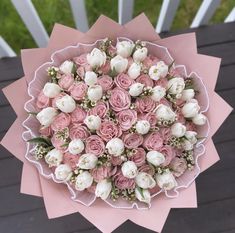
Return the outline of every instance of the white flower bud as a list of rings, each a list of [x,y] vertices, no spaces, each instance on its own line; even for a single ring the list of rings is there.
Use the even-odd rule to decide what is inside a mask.
[[[168,67],[163,61],[159,61],[156,65],[151,66],[149,70],[149,74],[150,78],[157,81],[158,80],[161,78],[167,77],[166,76],[168,72]]]
[[[36,115],[37,120],[41,123],[40,124],[46,127],[50,125],[53,121],[55,117],[58,113],[56,109],[52,107],[48,107],[43,109]]]
[[[155,151],[149,151],[146,156],[147,161],[157,167],[158,166],[164,163],[165,161],[165,157],[162,153]]]
[[[184,105],[182,109],[182,114],[183,114],[185,118],[192,118],[197,115],[199,110],[200,110],[200,108],[198,104],[198,101],[196,99],[192,99]]]
[[[137,185],[138,186],[144,189],[146,189],[150,188],[150,189],[155,187],[156,183],[152,176],[147,173],[143,172],[141,172],[135,177],[135,181]]]
[[[182,148],[187,151],[192,150],[193,149],[193,145],[189,140],[185,139],[181,144]]]
[[[84,78],[85,83],[89,86],[92,86],[96,84],[97,82],[97,74],[95,72],[91,71],[87,71],[85,74],[85,80]]]
[[[93,85],[95,86],[90,86],[88,89],[87,93],[88,99],[91,101],[95,101],[93,102],[100,100],[102,98],[103,92],[102,87],[99,85]]]
[[[49,163],[49,166],[57,166],[61,163],[63,159],[63,155],[62,152],[56,149],[53,149],[47,153],[45,157],[45,160],[48,165]]]
[[[138,121],[137,121],[136,125],[136,129],[137,133],[141,134],[143,135],[148,133],[150,129],[150,123],[146,120],[140,120]]]
[[[193,97],[194,99],[195,93],[196,92],[192,89],[186,89],[182,91],[182,94],[181,99],[185,101],[190,101]]]
[[[197,142],[197,132],[193,131],[186,131],[184,136],[185,136],[188,141],[192,144],[196,144]]]
[[[185,83],[183,78],[179,77],[175,77],[175,78],[170,79],[167,84],[167,88],[168,92],[175,95],[180,94],[181,94],[185,87]]]
[[[84,121],[84,122],[89,129],[92,130],[97,130],[100,128],[101,122],[101,118],[99,116],[93,115],[89,115],[91,116],[87,116]]]
[[[177,186],[178,185],[173,175],[169,170],[168,172],[164,172],[161,174],[156,174],[156,180],[159,187],[165,190],[170,190]]]
[[[56,101],[56,105],[61,111],[66,113],[70,113],[74,111],[76,107],[76,103],[74,99],[70,96],[68,95],[66,95],[62,97],[57,100]]]
[[[108,149],[108,153],[114,156],[118,156],[122,154],[124,150],[124,145],[123,141],[119,138],[114,138],[110,140],[106,145],[107,151]]]
[[[151,200],[151,197],[150,192],[146,189],[140,190],[139,188],[135,188],[135,195],[137,199],[141,202],[143,202],[149,204],[150,204]]]
[[[94,68],[100,67],[101,66],[105,64],[106,60],[106,56],[105,52],[102,51],[96,48],[95,48],[90,52],[92,53],[87,54],[87,60],[88,64],[92,66]]]
[[[136,177],[137,173],[138,175],[138,170],[136,164],[132,161],[126,161],[128,162],[124,162],[121,168],[122,173],[124,177],[131,178],[129,179]]]
[[[48,83],[50,82],[46,83],[43,89],[43,94],[48,97],[51,98],[53,98],[57,96],[61,91],[61,89],[59,85],[54,83]]]
[[[159,104],[161,105],[158,105],[155,111],[155,113],[157,117],[158,120],[173,121],[175,120],[176,115],[171,108],[163,104]]]
[[[68,146],[68,150],[71,154],[75,155],[81,153],[84,149],[85,145],[84,147],[84,144],[81,139],[75,139],[71,141]]]
[[[124,58],[128,58],[131,54],[134,47],[134,44],[132,42],[128,41],[120,41],[122,42],[117,42],[116,49],[117,47],[117,54],[123,57]]]
[[[70,166],[66,164],[62,164],[58,166],[55,170],[55,175],[56,179],[60,180],[61,181],[67,181],[71,178],[72,174],[72,170]]]
[[[131,85],[129,90],[129,94],[134,97],[135,97],[139,96],[142,92],[144,87],[144,84],[140,83],[135,83]]]
[[[93,178],[89,172],[87,171],[85,171],[83,172],[76,177],[75,183],[75,187],[78,191],[82,191],[91,186],[93,182]]]
[[[186,132],[186,128],[183,124],[178,122],[178,123],[173,124],[171,127],[171,134],[176,137],[180,137],[184,136],[185,132]]]
[[[151,98],[152,99],[157,102],[161,100],[165,95],[166,93],[166,89],[160,86],[156,86],[152,89],[152,93]]]
[[[134,52],[133,57],[134,61],[136,62],[140,62],[144,60],[147,56],[148,51],[146,47],[142,47],[144,48],[139,48]]]
[[[106,200],[108,197],[112,189],[112,185],[111,182],[106,179],[99,181],[96,187],[95,194],[96,196],[101,198],[102,200]]]
[[[71,74],[73,71],[74,67],[74,63],[71,61],[67,60],[65,61],[61,64],[59,68],[60,70],[61,71],[65,74]]]
[[[98,161],[97,155],[96,157],[94,154],[88,153],[86,154],[84,154],[79,157],[78,164],[77,164],[79,168],[84,169],[91,169],[95,168],[96,165]]]
[[[198,114],[197,114],[192,118],[192,122],[196,125],[204,125],[206,123],[207,119],[208,118],[204,115],[200,113]]]
[[[127,68],[128,64],[128,60],[119,55],[115,56],[115,57],[111,59],[110,63],[111,69],[116,71],[117,73],[121,73],[125,71]]]
[[[128,74],[131,79],[135,79],[140,75],[141,69],[141,65],[137,63],[132,63],[128,70]]]

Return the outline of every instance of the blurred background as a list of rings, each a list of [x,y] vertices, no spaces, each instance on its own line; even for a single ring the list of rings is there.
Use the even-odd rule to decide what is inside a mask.
[[[10,0],[0,0],[0,33],[15,52],[19,54],[20,49],[27,48],[37,47],[32,37],[18,14]],[[69,3],[69,0],[32,0],[33,3],[49,35],[55,22],[63,24],[67,26],[75,27],[73,17]],[[89,25],[92,25],[101,13],[117,21],[118,19],[118,0],[85,0]],[[189,27],[203,0],[181,0],[172,25],[171,30],[177,30],[187,28]],[[162,0],[135,0],[133,16],[135,16],[143,12],[147,15],[154,27],[155,27],[162,4]],[[210,19],[209,24],[213,24],[222,23],[231,10],[235,5],[235,0],[221,0],[221,3],[212,18]]]

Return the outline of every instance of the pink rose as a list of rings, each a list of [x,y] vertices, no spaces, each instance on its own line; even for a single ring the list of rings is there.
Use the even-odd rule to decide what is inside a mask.
[[[74,83],[69,89],[69,91],[72,97],[76,100],[81,100],[85,97],[87,90],[87,85],[85,83],[81,82],[77,83]]]
[[[134,82],[135,81],[131,79],[127,74],[121,73],[117,75],[114,80],[115,84],[120,88],[122,88],[126,90],[128,90],[128,89]]]
[[[160,133],[164,143],[167,144],[167,143],[171,137],[171,131],[169,127],[163,127],[165,128],[160,128],[159,134]]]
[[[149,68],[153,65],[153,62],[150,56],[147,56],[143,61],[143,65],[148,69]]]
[[[43,127],[39,129],[39,133],[43,136],[48,137],[52,135],[52,130],[50,126],[49,127],[45,127],[47,128]]]
[[[143,136],[137,133],[129,133],[131,134],[127,134],[123,135],[123,141],[125,145],[128,149],[134,149],[140,146],[143,142]]]
[[[111,68],[110,66],[110,62],[108,61],[106,61],[106,63],[100,67],[99,71],[101,71],[101,73],[106,74],[108,74]]]
[[[97,129],[97,133],[104,141],[108,141],[112,139],[112,138],[119,137],[122,133],[121,129],[118,127],[119,126],[112,121],[106,120],[103,122],[102,122],[100,127],[98,131]]]
[[[137,115],[136,111],[128,109],[126,110],[125,110],[118,112],[116,116],[119,124],[120,128],[125,131],[126,130],[130,129],[132,126],[132,125],[136,123],[137,119]]]
[[[183,124],[185,124],[186,121],[181,111],[176,111],[177,117],[177,121]]]
[[[67,149],[67,146],[64,145],[66,144],[65,140],[62,139],[55,134],[54,134],[51,139],[52,144],[55,148],[59,150],[64,151]]]
[[[150,113],[144,114],[139,115],[138,118],[141,120],[147,120],[150,124],[150,125],[152,128],[156,126],[157,122],[156,114],[155,114],[151,112]]]
[[[197,129],[196,125],[192,122],[187,121],[185,124],[187,132],[188,131],[197,131]]]
[[[174,158],[173,158],[170,164],[171,165],[169,165],[172,170],[173,175],[177,177],[181,176],[186,170],[187,168],[187,163],[185,159],[176,157]]]
[[[139,173],[140,172],[144,172],[147,173],[152,176],[156,173],[155,172],[154,167],[148,164],[144,164],[138,168]]]
[[[72,75],[70,74],[64,74],[66,75],[61,75],[63,76],[59,79],[58,83],[59,85],[62,89],[66,90],[74,83],[74,79]]]
[[[68,127],[71,121],[70,115],[66,113],[61,112],[61,113],[56,116],[53,121],[51,125],[51,127],[54,131],[58,131],[62,130],[67,127]]]
[[[90,133],[86,127],[86,126],[79,124],[72,124],[72,125],[69,130],[69,135],[72,140],[77,139],[81,139],[83,140],[90,136]]]
[[[88,111],[88,115],[96,115],[100,117],[100,118],[104,118],[106,115],[109,109],[109,106],[107,102],[100,101],[96,104],[97,105]]]
[[[135,187],[135,179],[131,179],[124,177],[120,169],[113,177],[114,183],[116,187],[122,190],[123,189],[134,189]]]
[[[86,118],[87,113],[86,112],[84,109],[78,106],[77,106],[75,110],[70,114],[72,123],[83,123],[85,118]]]
[[[136,103],[135,101],[137,111],[141,112],[142,113],[147,112],[145,113],[152,112],[156,106],[155,103],[156,102],[149,97],[144,97],[142,98],[137,98]]]
[[[128,58],[128,69],[134,62],[134,61],[132,57],[128,57],[127,60]]]
[[[111,157],[110,161],[113,166],[117,166],[122,164],[123,161],[120,156],[111,156]]]
[[[113,80],[110,76],[106,75],[103,75],[102,77],[98,79],[98,83],[102,88],[104,91],[107,91],[111,89],[113,85]]]
[[[146,149],[150,150],[154,150],[158,151],[163,145],[163,140],[161,134],[158,132],[151,132],[153,133],[149,133],[146,137],[143,144]]]
[[[165,88],[167,88],[167,86],[168,80],[165,78],[160,78],[159,80],[155,81],[155,85],[157,85],[161,86]]]
[[[169,165],[171,161],[175,156],[176,155],[175,151],[171,146],[167,145],[163,146],[162,148],[160,148],[159,152],[163,154],[165,157],[165,162],[161,165],[165,166]]]
[[[95,135],[91,135],[91,136],[87,138],[85,142],[86,142],[86,153],[91,153],[97,156],[98,156],[104,153],[105,147],[105,145],[103,141],[99,136]]]
[[[144,149],[142,148],[136,148],[134,152],[130,158],[130,160],[134,162],[138,167],[143,165],[145,163],[146,153]]]
[[[79,67],[78,67],[76,72],[78,75],[79,76],[82,78],[85,76],[85,68],[81,66]]]
[[[147,75],[145,74],[143,74],[139,76],[136,80],[138,82],[143,84],[147,87],[153,87],[154,84],[152,79]]]
[[[87,54],[85,53],[77,57],[75,57],[73,58],[74,62],[79,65],[84,66],[87,64]]]
[[[36,106],[41,109],[44,108],[48,107],[50,104],[50,98],[44,95],[43,92],[44,91],[41,91],[38,96],[36,102]]]
[[[69,153],[70,152],[66,152],[65,154],[64,152],[63,159],[63,163],[67,164],[73,169],[71,170],[75,170],[77,167],[76,163],[77,165],[79,158],[79,156],[78,155],[74,155]]]
[[[109,101],[110,105],[111,105],[113,110],[118,112],[122,110],[127,109],[129,108],[131,104],[131,100],[130,96],[128,92],[124,90],[119,88],[116,88],[111,91],[111,95]]]
[[[91,170],[91,174],[95,181],[98,182],[102,180],[110,177],[111,176],[112,168],[113,167],[105,165],[103,166],[97,167]]]

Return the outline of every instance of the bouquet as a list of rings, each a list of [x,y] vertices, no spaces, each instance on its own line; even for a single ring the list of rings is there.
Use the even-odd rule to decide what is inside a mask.
[[[194,36],[190,34],[162,40],[155,33],[145,16],[141,15],[123,27],[102,16],[85,36],[74,30],[56,25],[47,49],[36,49],[47,56],[41,56],[29,72],[28,62],[33,50],[23,52],[22,57],[26,75],[21,83],[28,92],[29,99],[25,94],[20,106],[20,120],[17,124],[18,133],[15,137],[21,144],[26,145],[26,152],[21,151],[20,156],[28,170],[22,176],[22,187],[30,169],[33,170],[37,189],[33,191],[31,187],[26,187],[24,192],[44,197],[49,217],[55,217],[78,211],[89,219],[96,215],[95,225],[105,232],[111,231],[128,218],[151,229],[160,231],[165,221],[170,208],[179,207],[195,206],[195,179],[202,171],[218,160],[210,137],[230,112],[231,108],[212,91],[218,73],[219,59],[196,54]],[[215,118],[213,103],[225,108],[219,120]],[[143,30],[148,30],[147,34],[133,31],[133,25],[139,22],[146,26]],[[63,31],[78,35],[73,42],[68,38],[58,40]],[[214,71],[204,72],[202,62],[214,65]],[[5,147],[12,151],[9,141],[9,132],[3,140]],[[97,212],[105,209],[105,221],[97,217]],[[106,225],[106,219],[118,214],[118,219]],[[112,25],[120,29],[114,33],[109,31]],[[183,51],[184,41],[188,41],[188,50]],[[57,200],[63,204],[57,207],[52,204]],[[190,61],[186,58],[189,54],[197,59]],[[103,24],[107,25],[105,32],[99,27]],[[157,215],[160,220],[156,223],[152,221]],[[214,82],[208,80],[207,76],[213,76]],[[9,91],[8,87],[5,92],[7,96],[12,95]],[[67,201],[72,207],[65,208]],[[174,42],[178,42],[176,50]],[[141,219],[142,215],[148,218]]]

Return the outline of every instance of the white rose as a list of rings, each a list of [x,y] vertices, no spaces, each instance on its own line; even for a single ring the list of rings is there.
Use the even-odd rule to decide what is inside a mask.
[[[191,99],[190,101],[185,104],[182,108],[182,114],[183,114],[185,118],[191,118],[197,115],[199,110],[200,110],[200,108],[198,104],[198,101],[195,99]]]
[[[171,134],[176,137],[180,137],[184,136],[185,132],[186,132],[186,128],[183,124],[178,122],[178,123],[173,124],[171,127]]]
[[[96,101],[100,100],[102,98],[103,92],[102,87],[99,85],[93,85],[95,86],[90,86],[88,89],[87,93],[88,99],[95,102]]]
[[[73,71],[74,67],[74,63],[71,61],[67,60],[65,61],[61,64],[59,68],[60,70],[61,71],[66,74],[71,74]]]
[[[92,130],[97,130],[100,128],[101,122],[101,118],[99,116],[93,115],[89,115],[91,116],[87,116],[84,121],[84,122],[89,129]]]
[[[84,154],[79,157],[78,164],[77,163],[78,167],[80,167],[82,169],[91,169],[95,168],[96,165],[98,161],[97,155],[96,157],[94,154],[88,153],[86,154]]]
[[[95,72],[91,71],[87,71],[85,74],[85,80],[84,78],[85,83],[89,86],[92,86],[96,84],[97,82],[97,74]]]
[[[165,88],[164,88],[160,86],[156,86],[152,89],[152,93],[151,98],[152,99],[157,102],[159,101],[165,96],[166,92]]]
[[[165,157],[162,153],[155,151],[149,151],[146,156],[147,161],[157,167],[158,166],[164,163],[165,161]]]
[[[135,197],[141,202],[143,202],[149,204],[151,201],[151,197],[150,192],[146,189],[140,190],[140,188],[135,188]]]
[[[208,118],[204,115],[200,113],[196,115],[192,118],[192,122],[196,125],[204,125],[206,123],[207,119]]]
[[[57,96],[61,91],[61,89],[59,85],[54,83],[48,83],[50,82],[46,83],[43,89],[43,94],[48,97],[51,98],[53,98]]]
[[[176,95],[182,93],[182,91],[183,91],[185,87],[185,83],[183,78],[179,77],[175,77],[175,78],[170,79],[167,84],[167,89],[169,93]]]
[[[141,172],[135,177],[135,181],[138,186],[144,189],[146,189],[150,188],[150,189],[155,187],[156,183],[152,176],[147,173],[143,172]]]
[[[135,97],[139,96],[142,92],[144,87],[144,84],[140,83],[135,83],[131,85],[129,90],[129,94],[134,97]]]
[[[137,133],[141,134],[143,135],[148,133],[150,129],[150,123],[146,120],[140,120],[138,121],[137,121],[136,125],[136,129]]]
[[[185,101],[188,101],[192,99],[192,97],[193,99],[195,95],[195,91],[192,89],[187,89],[182,91],[181,99]]]
[[[146,47],[142,47],[144,48],[139,48],[134,52],[133,57],[134,61],[136,62],[140,62],[144,60],[147,56],[148,51]]]
[[[155,111],[155,113],[158,119],[168,121],[174,121],[176,116],[176,115],[171,108],[163,104],[159,104],[161,105],[158,105]]]
[[[63,159],[63,155],[62,152],[56,149],[53,149],[47,153],[45,157],[45,160],[48,165],[49,163],[49,166],[57,166],[61,163]]]
[[[103,52],[100,50],[96,48],[95,48],[90,52],[92,53],[87,54],[87,60],[88,64],[92,66],[94,68],[100,67],[101,66],[105,64],[106,60],[106,56],[105,52]]]
[[[84,147],[84,144],[81,139],[75,139],[71,141],[68,146],[68,150],[71,154],[75,155],[81,153],[84,149],[85,145]]]
[[[87,188],[88,188],[92,185],[93,181],[93,177],[91,175],[88,171],[85,171],[83,172],[76,177],[75,183],[75,187],[78,191],[82,191]]]
[[[128,41],[120,41],[122,42],[118,42],[116,46],[117,50],[117,54],[123,57],[124,58],[126,58],[130,56],[134,47],[134,44],[132,42]]]
[[[188,141],[192,144],[196,144],[197,142],[197,132],[193,131],[186,131],[184,136],[185,136]]]
[[[137,173],[138,175],[138,170],[136,164],[132,161],[126,161],[128,162],[124,162],[121,168],[122,173],[124,177],[131,178],[129,179],[136,177]]]
[[[159,187],[165,190],[170,190],[177,186],[178,185],[173,175],[170,171],[166,172],[165,172],[161,174],[156,174],[156,180]]]
[[[56,101],[56,105],[61,111],[66,113],[70,113],[74,111],[76,107],[76,103],[74,99],[70,96],[68,95],[66,95],[62,97],[57,100]]]
[[[167,77],[166,76],[168,72],[168,67],[163,61],[159,61],[156,65],[151,66],[149,70],[149,75],[151,79],[155,80],[159,80],[161,78]]]
[[[132,63],[128,70],[128,74],[131,79],[135,79],[140,75],[141,69],[141,65],[137,63]]]
[[[99,181],[96,187],[95,194],[96,196],[101,198],[103,200],[107,199],[112,189],[112,185],[111,182],[110,182],[106,179]]]
[[[193,149],[193,145],[190,141],[186,139],[187,140],[184,140],[181,144],[182,148],[187,151],[192,150]]]
[[[43,109],[36,115],[37,120],[41,123],[40,124],[46,127],[50,125],[53,121],[55,117],[58,113],[56,109],[52,107],[48,107]]]
[[[112,70],[114,70],[118,73],[120,73],[124,72],[127,68],[128,64],[128,60],[119,55],[116,55],[115,57],[111,59],[110,65]]]
[[[71,178],[72,174],[72,170],[70,166],[66,164],[62,164],[60,165],[55,169],[55,173],[56,179],[63,181],[67,181]]]
[[[106,147],[108,151],[108,153],[114,156],[118,156],[122,154],[124,150],[124,144],[122,140],[118,138],[114,138],[110,140],[106,145]]]

